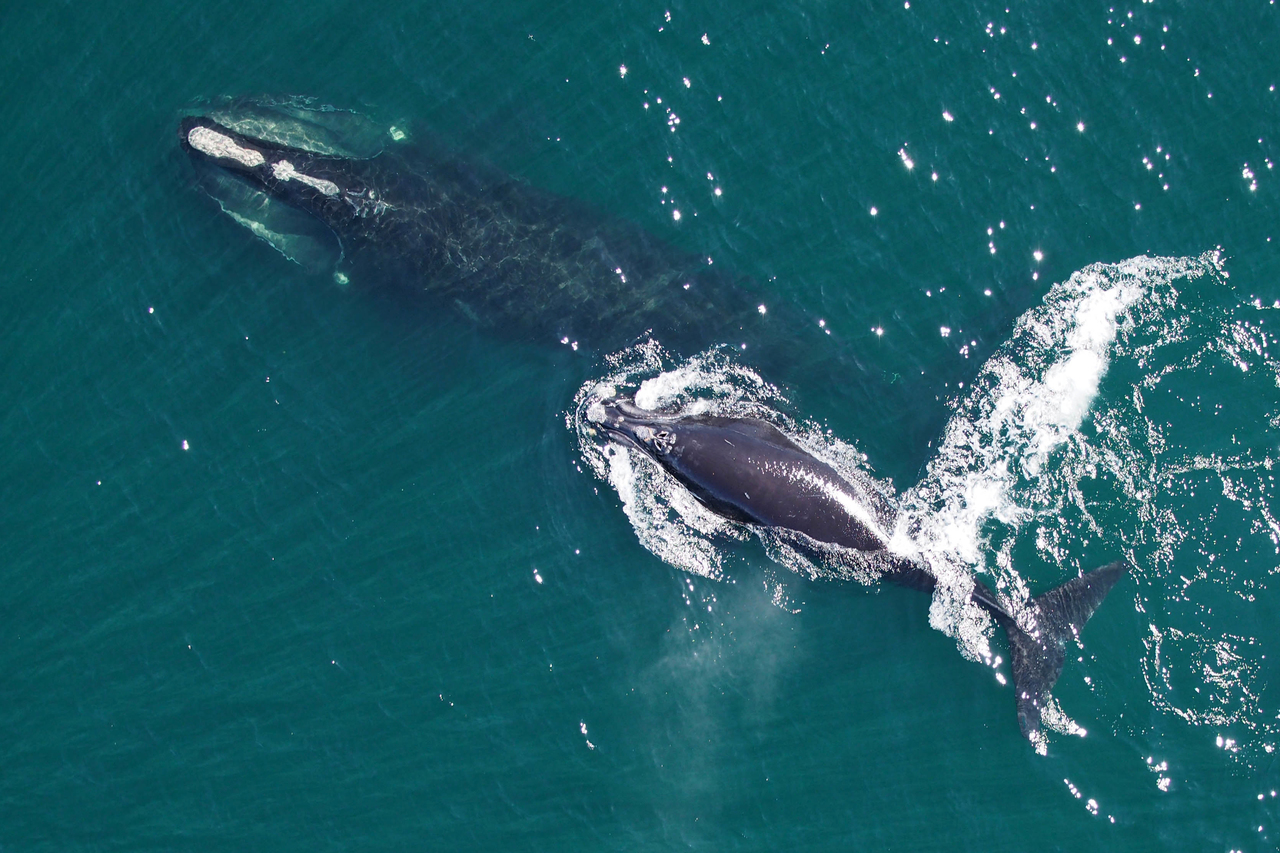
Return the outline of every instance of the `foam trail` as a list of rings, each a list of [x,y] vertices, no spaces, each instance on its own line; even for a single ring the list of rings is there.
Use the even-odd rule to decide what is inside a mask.
[[[1029,597],[1026,584],[1009,565],[990,566],[987,527],[992,519],[1015,530],[1034,517],[1035,507],[1020,501],[1020,485],[1037,480],[1058,447],[1080,436],[1080,428],[1096,397],[1118,336],[1132,323],[1129,314],[1146,300],[1170,291],[1172,281],[1205,274],[1220,265],[1215,253],[1180,259],[1138,257],[1115,265],[1093,264],[1052,287],[1042,304],[1020,316],[1009,340],[986,363],[946,427],[937,457],[928,464],[923,480],[904,494],[892,548],[921,555],[940,582],[929,614],[932,626],[958,639],[964,655],[989,661],[987,617],[967,600],[975,571],[996,576],[996,586],[1020,605]]]

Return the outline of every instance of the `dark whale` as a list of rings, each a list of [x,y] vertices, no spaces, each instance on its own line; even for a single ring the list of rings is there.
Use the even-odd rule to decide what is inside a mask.
[[[931,593],[937,582],[926,566],[912,557],[891,553],[887,544],[894,511],[875,492],[843,478],[837,471],[796,444],[773,425],[761,420],[703,415],[671,416],[639,409],[630,399],[616,397],[589,407],[587,417],[593,425],[615,441],[643,451],[712,511],[737,522],[798,532],[815,543],[863,552],[888,581]],[[1118,561],[1075,578],[1030,601],[1017,620],[989,587],[975,576],[971,600],[991,614],[1008,635],[1019,726],[1024,736],[1038,740],[1045,697],[1060,676],[1065,660],[1065,642],[1077,634],[1128,567]]]
[[[698,257],[675,250],[640,229],[532,187],[519,180],[472,163],[428,143],[402,145],[363,116],[295,100],[272,102],[242,100],[222,101],[180,121],[178,139],[197,169],[201,186],[237,220],[305,266],[323,269],[341,258],[366,280],[397,284],[429,295],[428,305],[458,310],[473,320],[514,336],[603,350],[621,349],[650,332],[667,348],[689,354],[712,343],[754,343],[767,318],[758,298]]]

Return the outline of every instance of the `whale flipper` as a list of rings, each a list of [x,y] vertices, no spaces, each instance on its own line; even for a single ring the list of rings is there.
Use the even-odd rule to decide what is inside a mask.
[[[1128,563],[1117,561],[1075,578],[1032,600],[1029,609],[1034,621],[1030,631],[1022,629],[1008,614],[994,613],[1008,634],[1019,725],[1023,735],[1033,740],[1038,737],[1042,713],[1048,692],[1060,676],[1065,661],[1065,642],[1077,635],[1128,567]]]
[[[336,235],[320,221],[279,201],[235,175],[203,167],[198,175],[198,184],[221,208],[234,221],[274,248],[285,257],[312,273],[332,272],[343,258],[342,246]]]

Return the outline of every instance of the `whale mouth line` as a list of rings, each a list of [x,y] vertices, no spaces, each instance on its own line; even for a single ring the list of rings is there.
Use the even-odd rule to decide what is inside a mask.
[[[633,436],[622,425],[604,420],[590,422],[598,433],[602,433],[605,437],[619,444],[638,449],[643,449]]]
[[[625,447],[629,447],[644,452],[645,450],[637,435],[632,434],[632,430],[650,429],[642,425],[633,427],[629,425],[625,409],[626,399],[619,397],[608,397],[603,399],[597,398],[586,401],[580,416],[592,432]]]

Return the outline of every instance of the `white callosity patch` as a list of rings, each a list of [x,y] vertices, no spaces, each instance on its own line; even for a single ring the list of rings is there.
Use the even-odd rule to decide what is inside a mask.
[[[228,136],[206,127],[196,126],[189,131],[187,139],[192,148],[211,157],[233,160],[247,167],[259,167],[267,161],[262,153],[254,149],[242,146]]]
[[[272,164],[271,168],[273,176],[278,180],[285,181],[294,180],[310,186],[327,196],[337,196],[340,191],[338,185],[331,181],[311,176],[298,172],[288,160],[280,160]]]

